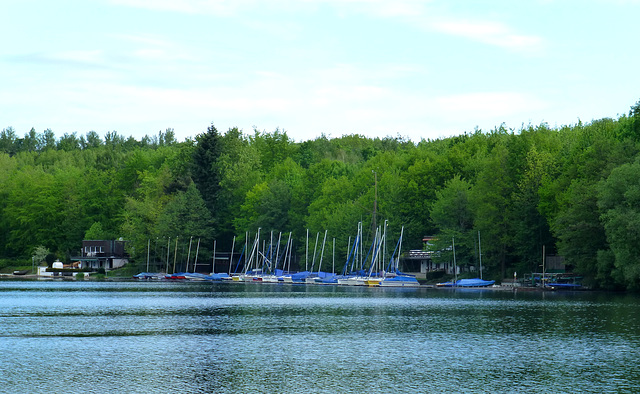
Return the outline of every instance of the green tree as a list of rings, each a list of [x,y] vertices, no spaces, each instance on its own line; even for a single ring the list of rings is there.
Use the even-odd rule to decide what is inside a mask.
[[[534,144],[526,154],[526,163],[525,168],[511,199],[514,213],[513,222],[513,243],[514,253],[517,258],[517,265],[513,268],[521,272],[536,272],[538,267],[541,263],[543,245],[552,251],[555,245],[547,218],[543,217],[541,194],[543,186],[551,182],[551,178],[555,175],[553,158],[548,151],[539,151]]]
[[[482,160],[482,169],[479,173],[471,195],[476,227],[482,234],[483,267],[494,273],[498,273],[497,278],[504,278],[510,259],[513,236],[513,212],[510,205],[516,182],[512,170],[510,154],[507,143],[508,135],[494,136],[500,140]]]
[[[604,260],[598,257],[599,251],[608,250],[605,231],[600,219],[600,211],[598,207],[597,185],[589,184],[585,179],[575,179],[567,189],[558,196],[559,206],[559,213],[555,216],[552,226],[553,233],[558,239],[557,247],[559,255],[564,256],[566,264],[575,268],[576,272],[584,276],[584,284],[595,288],[599,287],[610,288],[616,286],[612,280],[607,256]]]
[[[84,236],[84,240],[106,240],[113,239],[113,237],[103,230],[103,228],[100,222],[94,222],[91,226],[86,232]]]
[[[32,256],[33,260],[36,264],[40,264],[44,262],[45,262],[46,258],[50,253],[49,249],[42,245],[39,245],[33,249]]]
[[[289,230],[289,212],[291,201],[291,197],[290,190],[284,182],[278,179],[274,179],[268,183],[264,182],[257,184],[247,193],[244,204],[242,204],[239,216],[234,223],[236,228],[243,228],[250,232],[254,232],[259,227],[267,231],[285,231]]]
[[[633,290],[640,290],[640,251],[640,206],[640,161],[616,167],[607,178],[598,184],[598,206],[601,211],[601,218],[603,222],[608,243],[614,258],[612,277],[617,280],[618,284]],[[603,258],[598,262],[603,265],[610,265],[610,259]]]
[[[194,183],[188,186],[186,191],[182,192],[177,192],[160,213],[158,217],[156,229],[154,233],[172,237],[190,237],[208,239],[213,239],[213,228],[211,215],[206,207],[205,203]],[[145,242],[148,237],[143,235],[141,241]]]
[[[221,137],[213,124],[208,128],[206,133],[201,134],[196,137],[196,145],[193,151],[193,168],[192,173],[195,184],[200,192],[211,215],[215,214],[220,191],[220,171],[218,162],[221,154]]]
[[[70,134],[66,132],[59,140],[57,146],[58,150],[71,151],[76,150],[80,148],[80,141],[77,136],[76,132]]]
[[[435,246],[437,250],[447,250],[455,237],[457,265],[468,266],[475,265],[475,246],[475,232],[473,232],[473,211],[470,200],[471,184],[459,176],[455,176],[450,180],[446,182],[444,188],[436,192],[436,199],[431,208],[430,215],[435,226],[439,229],[437,242]],[[442,253],[441,258],[447,260],[453,258],[448,253]]]
[[[9,128],[3,129],[0,133],[0,151],[8,154],[11,156],[15,155],[17,151],[17,147],[16,143],[17,141],[17,137],[15,131],[12,127],[7,127]]]
[[[42,150],[51,149],[55,149],[56,147],[56,143],[55,136],[52,130],[48,128],[44,130],[41,138]]]
[[[98,133],[94,131],[88,131],[86,135],[87,148],[97,148],[101,146],[102,144],[102,140]]]

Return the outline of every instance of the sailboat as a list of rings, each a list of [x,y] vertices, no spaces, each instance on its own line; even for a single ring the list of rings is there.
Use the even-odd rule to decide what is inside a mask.
[[[399,269],[399,261],[401,253],[402,241],[404,231],[404,227],[402,227],[401,234],[393,254],[390,259],[388,272],[393,272],[389,275],[386,274],[380,283],[380,287],[418,287],[420,285],[415,276],[400,272]]]
[[[350,253],[345,264],[342,275],[338,277],[337,282],[339,285],[356,286],[362,286],[366,285],[366,280],[362,266],[362,222],[359,222],[358,224],[356,237]]]
[[[478,241],[480,270],[480,278],[462,279],[457,280],[448,282],[440,283],[436,284],[437,287],[455,287],[468,288],[487,287],[491,286],[495,284],[495,280],[486,280],[482,279],[482,266],[480,237],[480,233],[478,230]],[[457,267],[455,267],[455,243],[453,243],[454,269],[457,275]]]

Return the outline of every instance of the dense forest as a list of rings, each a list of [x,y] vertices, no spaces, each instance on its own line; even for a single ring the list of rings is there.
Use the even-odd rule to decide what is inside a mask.
[[[218,250],[230,250],[234,235],[240,245],[246,234],[292,232],[298,254],[304,256],[307,229],[312,237],[327,230],[329,239],[336,238],[336,265],[344,265],[349,238],[354,236],[359,222],[370,229],[387,221],[390,239],[397,239],[404,225],[403,250],[423,248],[422,237],[431,234],[441,240],[433,248],[444,251],[455,237],[457,262],[462,265],[476,265],[478,232],[482,233],[482,261],[487,277],[498,279],[517,273],[540,271],[543,245],[549,253],[560,255],[574,272],[584,275],[584,283],[596,288],[640,290],[640,101],[625,115],[555,128],[545,124],[522,126],[518,131],[501,126],[489,131],[478,130],[449,138],[411,142],[401,137],[371,138],[355,135],[295,142],[283,131],[245,133],[235,128],[220,133],[212,124],[193,139],[178,142],[172,129],[138,140],[110,132],[102,137],[96,132],[65,134],[58,138],[48,129],[40,133],[32,129],[21,138],[11,126],[0,133],[0,257],[4,264],[31,263],[33,254],[44,251],[64,261],[79,253],[82,239],[126,239],[133,261],[145,261],[150,241],[155,257],[166,253],[168,241],[178,239],[181,246],[191,239],[202,239],[202,255],[211,257],[215,239]],[[440,258],[451,259],[445,251]]]

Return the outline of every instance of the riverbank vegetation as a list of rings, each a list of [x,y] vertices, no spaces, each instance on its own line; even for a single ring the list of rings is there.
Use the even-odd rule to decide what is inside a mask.
[[[243,132],[235,128],[220,132],[212,124],[195,138],[177,142],[171,129],[137,140],[110,131],[102,137],[92,130],[85,135],[66,133],[57,138],[50,129],[40,133],[33,129],[21,137],[10,126],[0,133],[0,260],[29,262],[37,248],[47,248],[62,261],[78,254],[83,239],[127,239],[132,258],[145,261],[149,244],[153,258],[162,261],[168,250],[185,249],[190,239],[202,241],[200,260],[212,258],[214,239],[218,250],[230,251],[234,235],[241,246],[246,232],[253,235],[259,227],[264,234],[292,231],[298,253],[303,257],[307,228],[314,242],[316,233],[328,230],[328,238],[336,238],[336,265],[344,263],[349,237],[355,235],[357,222],[371,229],[377,191],[376,224],[388,223],[389,239],[396,239],[404,225],[404,249],[422,249],[422,236],[437,235],[436,250],[446,249],[455,237],[457,262],[463,265],[477,265],[478,231],[482,236],[482,262],[487,276],[498,278],[540,270],[543,250],[563,256],[567,265],[584,277],[585,285],[609,289],[640,289],[640,101],[625,115],[566,126],[528,125],[515,130],[500,126],[488,131],[477,130],[448,138],[411,142],[399,136],[380,139],[354,135],[331,138],[324,136],[308,141],[292,141],[283,130]]]

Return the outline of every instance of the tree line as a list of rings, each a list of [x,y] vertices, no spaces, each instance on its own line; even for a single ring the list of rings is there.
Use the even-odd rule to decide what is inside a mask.
[[[30,262],[35,249],[44,247],[63,260],[78,254],[83,239],[127,239],[133,261],[145,261],[150,240],[154,244],[153,256],[163,256],[171,239],[183,249],[190,239],[202,240],[201,259],[212,258],[214,240],[219,250],[229,251],[234,238],[239,246],[260,228],[263,234],[291,232],[298,256],[304,256],[307,231],[313,235],[327,230],[330,238],[336,238],[336,264],[344,265],[350,238],[354,237],[359,222],[373,234],[374,200],[377,225],[387,223],[388,239],[396,239],[404,226],[403,249],[423,249],[423,235],[437,236],[433,249],[443,251],[439,259],[451,259],[446,249],[455,238],[457,262],[464,266],[477,265],[478,231],[482,236],[482,260],[486,277],[501,278],[514,274],[540,271],[543,249],[564,257],[566,265],[595,288],[640,290],[640,103],[616,119],[608,118],[552,128],[545,124],[523,126],[517,130],[500,126],[488,131],[476,130],[453,137],[412,142],[403,137],[369,138],[360,135],[324,136],[301,142],[292,141],[284,130],[243,132],[235,127],[220,133],[213,124],[197,136],[177,142],[172,129],[136,140],[111,131],[102,137],[92,131],[85,135],[65,134],[57,139],[50,129],[38,134],[33,128],[20,139],[11,127],[0,132],[0,259]],[[304,268],[302,257],[296,262]]]

